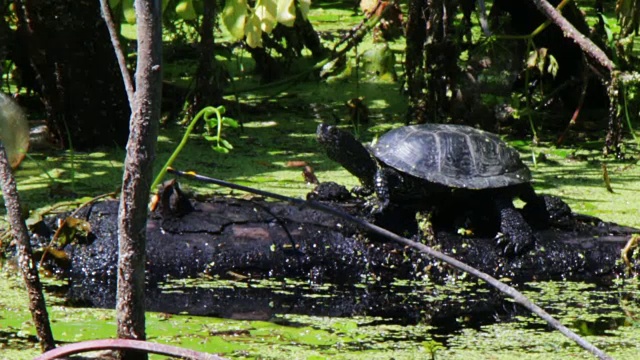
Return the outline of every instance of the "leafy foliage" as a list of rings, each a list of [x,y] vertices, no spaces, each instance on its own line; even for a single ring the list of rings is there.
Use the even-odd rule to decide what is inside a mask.
[[[234,37],[239,40],[246,37],[247,44],[251,47],[262,47],[262,33],[270,34],[277,24],[281,24],[289,27],[293,26],[298,13],[306,19],[310,5],[311,0],[299,0],[296,5],[296,0],[257,0],[254,7],[251,7],[246,0],[226,0],[225,6],[222,13],[222,21],[225,26]]]

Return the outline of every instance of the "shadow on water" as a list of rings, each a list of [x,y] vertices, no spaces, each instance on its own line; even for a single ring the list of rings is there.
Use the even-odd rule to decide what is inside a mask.
[[[520,323],[521,328],[538,332],[552,331],[546,324],[526,310],[485,285],[465,280],[453,280],[443,284],[413,281],[382,285],[369,281],[349,286],[330,284],[315,284],[293,279],[245,280],[176,279],[148,285],[146,301],[148,311],[242,320],[268,321],[292,327],[309,326],[304,316],[338,318],[370,318],[366,325],[371,327],[390,325],[411,326],[418,325],[429,326],[429,337],[447,347],[449,337],[462,335],[468,329],[483,331],[484,327],[502,323]],[[613,296],[608,285],[590,286],[593,290],[588,293],[595,305],[589,306],[589,319],[582,319],[576,315],[572,321],[572,327],[582,335],[606,335],[611,331],[625,325],[627,321],[621,312],[612,312],[611,307],[619,303],[617,297]],[[69,306],[109,308],[115,308],[115,283],[104,284],[98,281],[87,284],[78,284],[70,287],[67,294]],[[535,299],[555,316],[574,316],[570,312],[584,313],[585,303],[578,301],[571,301],[572,297],[579,299],[582,293],[581,284],[577,282],[574,290],[568,291],[572,283],[565,283],[562,290],[565,296],[558,296],[557,301],[545,298]],[[385,334],[384,342],[399,337],[404,341],[420,343],[426,340],[424,333],[413,334]],[[539,292],[540,282],[521,286],[523,291]],[[54,288],[58,293],[62,288]]]

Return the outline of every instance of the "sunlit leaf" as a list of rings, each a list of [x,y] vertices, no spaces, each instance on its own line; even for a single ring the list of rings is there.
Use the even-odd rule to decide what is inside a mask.
[[[232,144],[227,141],[228,140],[222,139],[221,138],[220,142],[222,145],[224,147],[230,150],[234,149],[233,148]]]
[[[296,13],[295,4],[295,0],[278,0],[277,9],[277,19],[278,23],[282,24],[289,27],[293,26],[295,21]]]
[[[245,29],[246,39],[247,45],[253,48],[262,46],[262,36],[261,23],[259,18],[254,12],[248,19]]]
[[[298,5],[299,3],[299,9],[304,19],[306,20],[308,15],[311,3],[311,0],[299,0]]]
[[[527,68],[532,69],[530,68],[535,68],[538,60],[538,52],[535,50],[534,50],[530,52],[526,62],[527,66]]]
[[[197,16],[197,15],[194,8],[192,0],[183,0],[178,3],[178,4],[175,9],[176,12],[179,17],[185,20],[194,20]]]
[[[134,24],[122,23],[121,26],[120,32],[123,37],[130,40],[137,40],[137,26]]]
[[[220,153],[226,154],[229,153],[229,149],[225,148],[226,147],[216,146],[212,146],[212,149],[217,152]]]
[[[135,24],[136,22],[136,15],[134,5],[134,0],[123,0],[122,2],[123,12],[124,18],[127,23],[131,24]]]
[[[549,73],[555,78],[559,69],[559,65],[557,61],[553,55],[548,55],[549,63],[547,70],[548,72]]]
[[[255,8],[255,13],[261,21],[261,30],[267,33],[271,32],[275,26],[277,22],[276,17],[277,9],[277,5],[276,0],[257,0]]]
[[[547,48],[540,48],[538,51],[538,58],[537,67],[540,72],[540,73],[544,73],[544,66],[546,62],[547,56]]]
[[[235,128],[239,127],[239,123],[235,120],[227,117],[223,117],[222,119],[222,123],[230,127]]]
[[[60,246],[64,246],[74,241],[76,237],[76,234],[80,234],[81,236],[85,236],[91,232],[91,228],[90,223],[84,220],[72,217],[65,218],[57,232],[57,241]]]
[[[216,136],[204,135],[202,136],[208,141],[218,141],[218,138],[220,137]]]
[[[222,12],[222,22],[235,39],[240,39],[244,38],[245,32],[245,25],[247,18],[247,4],[246,0],[227,0],[224,8]]]

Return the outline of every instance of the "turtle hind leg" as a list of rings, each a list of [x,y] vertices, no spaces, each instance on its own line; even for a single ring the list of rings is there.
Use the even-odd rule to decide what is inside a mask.
[[[503,255],[518,255],[529,249],[534,244],[534,237],[533,232],[530,226],[525,220],[520,212],[516,210],[511,199],[507,197],[499,197],[494,198],[494,202],[500,221],[500,233],[497,237],[497,245],[503,249]]]
[[[541,227],[546,227],[551,217],[545,196],[541,196],[536,194],[531,184],[527,183],[528,184],[522,184],[517,194],[520,199],[526,203],[526,212],[529,216],[528,217],[531,221],[537,224]]]

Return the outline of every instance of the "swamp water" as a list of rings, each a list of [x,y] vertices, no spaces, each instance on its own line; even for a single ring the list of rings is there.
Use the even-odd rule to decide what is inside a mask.
[[[519,306],[463,275],[453,275],[443,284],[425,282],[398,282],[382,287],[368,280],[354,286],[317,285],[286,279],[281,281],[186,279],[165,281],[147,296],[150,309],[165,307],[165,312],[149,312],[147,316],[147,334],[150,341],[182,346],[197,350],[217,353],[232,359],[471,359],[539,359],[592,358],[589,354]],[[537,282],[520,285],[519,289],[563,323],[617,359],[637,359],[640,352],[640,329],[637,315],[640,311],[640,295],[638,280],[615,280],[607,285],[560,281]],[[27,295],[17,277],[4,269],[0,284],[3,296],[0,300],[0,359],[32,359],[38,352],[33,325],[24,303]],[[114,310],[69,306],[59,294],[67,289],[65,283],[49,281],[46,287],[53,330],[57,341],[73,342],[114,336],[116,330]]]

